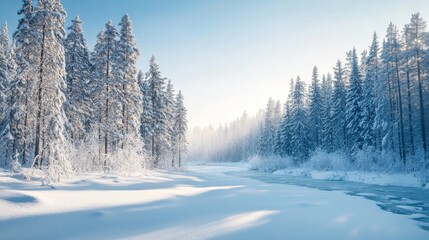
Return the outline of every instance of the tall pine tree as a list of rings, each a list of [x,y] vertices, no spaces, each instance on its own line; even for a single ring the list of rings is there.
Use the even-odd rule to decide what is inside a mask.
[[[110,20],[106,25],[104,30],[98,36],[97,42],[94,49],[93,63],[95,68],[94,76],[97,82],[96,90],[92,93],[94,105],[95,113],[93,116],[97,119],[95,121],[98,128],[100,144],[99,153],[104,152],[105,157],[104,164],[107,167],[107,157],[109,153],[114,151],[120,138],[122,122],[120,117],[121,115],[121,101],[122,85],[118,78],[117,69],[117,62],[118,58],[117,52],[118,44],[117,39],[119,35],[115,27],[113,26]]]
[[[408,25],[409,37],[409,48],[410,56],[412,60],[414,70],[417,76],[418,92],[418,105],[420,121],[421,135],[422,142],[421,145],[423,148],[425,158],[429,160],[428,153],[428,146],[426,125],[427,117],[425,113],[425,101],[427,101],[424,96],[427,96],[427,89],[425,93],[425,88],[428,84],[424,82],[425,78],[427,80],[427,73],[425,73],[425,69],[427,72],[429,69],[423,66],[423,57],[427,48],[426,44],[426,21],[423,20],[419,13],[415,13],[417,14],[412,14],[411,20]]]
[[[62,5],[59,0],[39,0],[38,7],[34,19],[34,25],[37,30],[37,35],[40,39],[37,46],[39,63],[37,67],[36,100],[36,121],[35,146],[35,165],[41,167],[44,159],[49,165],[49,169],[57,173],[62,170],[61,166],[66,167],[64,161],[63,144],[65,140],[64,135],[64,125],[66,119],[63,108],[63,104],[65,100],[64,91],[66,86],[65,79],[66,75],[65,68],[65,51],[63,45],[65,37],[64,22],[65,24],[66,13]]]
[[[66,93],[67,101],[65,105],[65,110],[69,123],[68,130],[71,140],[80,140],[84,138],[88,129],[88,125],[90,109],[90,86],[92,65],[90,61],[90,54],[83,34],[82,23],[78,15],[72,22],[72,26],[68,28],[70,31],[64,42],[64,46],[66,51],[66,71],[67,75],[66,80],[67,86]]]
[[[313,150],[320,146],[321,139],[322,119],[321,121],[322,107],[322,95],[320,87],[320,82],[317,67],[314,67],[312,77],[311,83],[309,89],[309,128],[310,146]]]
[[[167,119],[167,115],[165,105],[165,78],[162,77],[160,72],[159,67],[155,61],[155,57],[153,55],[150,61],[150,68],[147,74],[147,78],[149,90],[148,91],[150,98],[150,103],[152,112],[152,116],[151,127],[153,134],[151,137],[150,148],[150,155],[152,159],[154,166],[158,167],[162,160],[164,160],[165,155],[166,151],[166,143],[168,139]]]
[[[331,119],[332,123],[334,144],[335,149],[341,150],[345,150],[347,137],[346,134],[346,123],[345,119],[346,113],[346,91],[344,75],[344,70],[342,66],[341,61],[338,60],[335,68],[334,69],[334,76],[333,91],[332,100],[333,104],[332,115]]]
[[[174,148],[173,148],[178,161],[178,167],[182,167],[182,156],[187,150],[187,142],[186,138],[187,126],[187,111],[184,105],[184,99],[180,90],[176,97],[174,111],[173,139],[174,145],[173,143]],[[175,161],[172,162],[173,168],[175,165]]]
[[[291,143],[292,149],[291,153],[294,158],[296,162],[302,163],[307,159],[310,153],[310,144],[308,136],[308,121],[309,123],[307,110],[305,106],[305,84],[298,75],[295,83],[295,87],[292,100],[291,109]]]
[[[347,91],[346,98],[346,110],[345,114],[346,124],[346,129],[348,144],[348,149],[352,151],[356,151],[362,148],[363,141],[361,133],[362,131],[361,125],[362,109],[362,102],[363,98],[361,76],[359,68],[358,59],[355,48],[352,52],[352,62],[349,83],[349,87]]]
[[[142,111],[141,100],[142,102],[142,97],[137,78],[137,61],[139,53],[133,32],[132,24],[128,15],[124,15],[122,19],[120,25],[121,26],[120,37],[118,44],[118,54],[117,65],[119,82],[122,83],[122,92],[121,96],[122,102],[122,143],[121,147],[124,148],[124,144],[131,141],[136,138],[139,138],[140,125],[141,125],[140,119]]]
[[[369,54],[367,58],[365,63],[366,67],[366,72],[365,77],[363,82],[363,86],[362,119],[361,125],[363,138],[363,142],[364,146],[375,146],[376,138],[374,130],[375,112],[375,84],[379,79],[379,47],[376,33],[374,33],[372,43],[370,47]]]

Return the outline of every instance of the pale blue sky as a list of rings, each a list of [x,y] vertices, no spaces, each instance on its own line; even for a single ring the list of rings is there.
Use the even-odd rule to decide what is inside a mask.
[[[346,51],[355,46],[359,52],[370,45],[374,30],[382,37],[390,21],[402,28],[408,21],[412,13],[419,11],[425,19],[429,19],[429,0],[302,0],[298,1],[266,0],[262,1],[252,0],[62,0],[68,14],[68,22],[78,14],[84,22],[84,28],[88,44],[92,48],[97,34],[108,20],[118,23],[124,13],[128,13],[133,21],[136,36],[141,53],[139,68],[146,70],[150,56],[154,54],[157,58],[163,75],[172,79],[176,89],[181,89],[184,95],[189,118],[190,126],[225,123],[239,117],[245,110],[252,114],[264,107],[269,97],[284,101],[287,95],[290,78],[299,74],[307,83],[314,65],[318,65],[322,74],[331,71],[337,59],[344,59]],[[1,0],[0,21],[8,21],[12,33],[17,23],[16,11],[21,7],[21,0]]]

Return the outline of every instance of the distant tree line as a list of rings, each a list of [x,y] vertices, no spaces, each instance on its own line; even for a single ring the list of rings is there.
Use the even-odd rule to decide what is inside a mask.
[[[417,13],[412,15],[410,22],[400,31],[393,23],[389,24],[385,37],[380,41],[375,32],[368,51],[364,50],[360,55],[355,48],[347,52],[345,64],[339,60],[331,73],[320,76],[318,68],[314,66],[311,82],[308,87],[299,77],[291,80],[287,100],[283,105],[270,99],[258,126],[248,133],[249,138],[242,136],[231,146],[222,149],[231,156],[228,160],[239,161],[236,154],[230,154],[231,151],[248,152],[264,156],[275,155],[292,158],[297,163],[305,162],[317,150],[329,153],[338,152],[344,153],[353,162],[357,155],[364,152],[371,156],[384,156],[383,161],[401,162],[403,164],[425,161],[428,169],[429,75],[429,39],[425,20]],[[219,129],[218,132],[236,132],[233,124],[229,127]],[[254,142],[255,135],[258,135],[258,143]],[[374,157],[373,161],[381,161],[381,158]]]

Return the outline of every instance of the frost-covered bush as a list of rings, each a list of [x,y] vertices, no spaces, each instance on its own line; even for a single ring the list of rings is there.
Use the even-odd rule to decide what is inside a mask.
[[[267,172],[273,172],[277,170],[289,168],[293,166],[293,162],[292,158],[287,157],[283,158],[279,156],[273,155],[265,157],[262,157],[258,155],[254,155],[256,156],[251,157],[248,161],[250,165],[250,170],[255,170]]]
[[[67,177],[71,175],[72,173],[72,168],[70,162],[64,157],[66,156],[61,156],[60,158],[56,159],[50,159],[50,162],[46,172],[46,175],[42,182],[45,185],[51,185],[52,183],[56,183],[60,182],[62,177]]]
[[[345,154],[341,152],[338,152],[328,153],[319,149],[315,151],[307,162],[303,163],[302,167],[308,168],[316,170],[329,171],[336,170],[340,171],[344,171],[350,168],[350,162]]]
[[[69,141],[57,142],[50,145],[44,150],[48,152],[48,165],[46,170],[45,175],[42,179],[42,183],[45,185],[50,185],[53,183],[61,182],[60,181],[62,177],[67,177],[71,175],[73,171],[70,162],[70,157],[67,153],[67,148],[70,144]]]
[[[143,150],[143,144],[139,136],[129,136],[122,142],[116,146],[112,147],[109,154],[104,154],[103,144],[100,144],[98,134],[95,132],[82,141],[73,143],[69,141],[65,141],[60,144],[48,147],[46,150],[56,154],[48,155],[47,165],[42,165],[40,169],[36,168],[24,169],[23,174],[27,180],[36,179],[40,179],[44,185],[51,185],[61,180],[61,178],[76,174],[82,174],[90,172],[98,172],[111,173],[125,175],[129,175],[139,173],[144,169],[151,167]],[[56,148],[54,151],[49,148]]]
[[[123,144],[124,145],[117,146],[115,150],[105,156],[103,149],[98,140],[98,136],[95,132],[87,138],[84,142],[75,144],[69,144],[67,154],[70,158],[71,165],[74,173],[78,174],[95,171],[108,173],[131,174],[141,171],[142,169],[149,168],[143,149],[143,144],[138,136],[131,136],[127,137]]]
[[[131,174],[141,172],[143,169],[148,167],[146,163],[144,155],[142,149],[143,144],[138,137],[134,138],[128,138],[129,140],[124,144],[125,148],[119,148],[115,153],[111,154],[107,157],[106,164],[108,167],[107,171],[123,174]]]
[[[353,157],[353,169],[358,171],[371,172],[390,172],[394,171],[395,167],[395,160],[393,155],[389,153],[385,152],[386,153],[380,153],[376,151],[372,148],[365,148],[367,149],[357,151]]]
[[[380,153],[373,148],[367,148],[355,152],[352,156],[340,151],[329,153],[319,149],[315,151],[307,161],[299,165],[293,164],[292,158],[288,157],[273,156],[263,157],[257,155],[249,159],[250,170],[255,170],[267,172],[274,172],[278,170],[287,169],[291,170],[292,172],[296,170],[302,174],[313,170],[322,171],[329,171],[334,172],[338,171],[345,172],[350,172],[354,171],[363,172],[368,172],[384,174],[406,173],[411,174],[423,184],[429,183],[429,167],[423,156],[423,151],[416,151],[415,155],[406,159],[405,163],[399,160],[398,153],[385,151]]]
[[[74,144],[70,143],[67,147],[67,154],[69,157],[72,167],[74,173],[77,174],[94,171],[102,171],[103,169],[104,159],[101,158],[101,150],[97,134],[93,133],[87,137],[84,141],[75,143]]]
[[[17,173],[21,171],[21,165],[19,161],[19,154],[15,154],[12,161],[11,166],[11,171],[15,173]]]

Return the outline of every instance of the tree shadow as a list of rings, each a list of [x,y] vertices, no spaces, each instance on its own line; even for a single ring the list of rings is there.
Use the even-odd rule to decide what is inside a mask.
[[[0,220],[0,239],[33,239],[37,238],[50,239],[114,239],[119,238],[143,236],[143,239],[154,239],[149,236],[160,236],[164,238],[176,239],[173,236],[191,236],[193,232],[199,230],[200,234],[206,234],[204,239],[219,236],[244,229],[258,226],[267,222],[270,215],[274,214],[273,210],[256,209],[255,207],[245,206],[234,210],[234,204],[226,204],[224,208],[214,210],[209,209],[222,201],[224,196],[230,194],[240,197],[240,188],[230,188],[228,189],[216,189],[190,196],[177,196],[172,198],[140,204],[133,204],[110,207],[85,209],[76,211],[29,216]],[[235,224],[235,228],[230,226]]]

